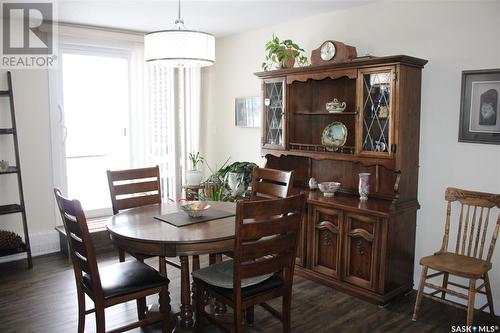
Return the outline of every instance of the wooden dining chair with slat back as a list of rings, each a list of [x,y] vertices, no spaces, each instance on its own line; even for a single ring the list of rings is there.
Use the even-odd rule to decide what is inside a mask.
[[[467,310],[467,325],[472,325],[475,306],[475,296],[477,292],[486,295],[487,303],[479,308],[479,312],[489,306],[490,315],[494,315],[493,297],[488,273],[492,267],[492,257],[500,227],[500,213],[495,224],[490,222],[490,211],[496,207],[500,209],[500,195],[463,190],[455,188],[447,188],[445,195],[447,209],[444,235],[441,249],[432,256],[423,257],[420,261],[422,268],[419,287],[413,316],[413,320],[417,319],[420,309],[423,296],[424,297],[459,308]],[[453,206],[458,206],[458,222],[455,248],[449,248],[450,232]],[[449,280],[449,275],[453,275],[470,280],[467,286]],[[467,306],[446,299],[446,294],[465,299],[468,303]],[[443,274],[443,280],[441,286],[425,281]],[[488,229],[491,224],[493,229],[489,246],[485,251]],[[448,288],[448,284],[468,291],[468,295]],[[424,293],[424,286],[434,290],[430,293]],[[429,268],[438,272],[427,275]],[[477,287],[477,280],[483,280],[482,284]],[[440,292],[442,297],[436,297]]]
[[[58,189],[53,189],[66,232],[76,282],[78,302],[78,333],[84,332],[86,314],[95,313],[96,319],[96,333],[105,333],[105,308],[118,304],[134,300],[137,302],[138,321],[113,330],[113,332],[120,332],[158,322],[163,322],[162,331],[166,333],[171,331],[173,327],[170,318],[170,298],[168,288],[169,280],[148,265],[136,260],[113,264],[99,269],[87,224],[86,218],[79,200],[69,200],[63,197]],[[144,303],[147,295],[160,294],[160,312],[155,314],[146,314],[139,305]],[[94,309],[86,310],[85,294],[94,302]]]
[[[300,228],[305,210],[305,195],[301,194],[287,198],[252,201],[240,200],[237,205],[236,216],[234,251],[234,259],[221,262],[199,270],[192,273],[195,286],[196,310],[196,330],[201,331],[201,318],[205,317],[224,330],[232,332],[231,328],[218,320],[216,315],[205,312],[206,305],[203,301],[205,294],[214,297],[218,301],[233,308],[235,332],[242,332],[242,312],[256,305],[260,305],[283,322],[283,332],[290,332],[291,320],[291,301],[295,256]],[[282,312],[280,313],[265,302],[276,297],[282,297]]]
[[[159,166],[154,167],[120,170],[115,171],[107,170],[107,175],[110,194],[112,205],[113,214],[118,214],[121,210],[153,204],[161,204],[161,192]],[[125,261],[125,252],[119,248],[119,257],[121,262]]]
[[[112,204],[113,214],[116,214],[123,210],[153,204],[161,204],[162,201],[159,166],[152,167],[131,169],[111,171],[107,169],[107,174],[108,182]],[[180,264],[160,256],[159,260],[160,270],[162,265],[166,271],[166,263],[180,270]],[[125,262],[125,251],[119,248],[119,262]],[[150,256],[147,256],[142,254],[132,253],[135,258],[142,261]],[[138,306],[145,311],[146,307],[145,300]],[[199,262],[199,258],[194,258],[194,260]]]
[[[284,198],[290,195],[293,184],[294,171],[286,171],[255,167],[252,173],[251,192],[251,200],[267,198]]]
[[[112,204],[113,214],[116,214],[125,209],[134,208],[152,204],[161,204],[161,192],[159,166],[153,167],[113,171],[107,170],[108,183],[109,187]],[[125,252],[119,248],[119,257],[121,262],[125,261]],[[180,265],[167,259],[165,262],[172,266],[180,269]],[[134,253],[133,255],[140,259],[140,255]]]

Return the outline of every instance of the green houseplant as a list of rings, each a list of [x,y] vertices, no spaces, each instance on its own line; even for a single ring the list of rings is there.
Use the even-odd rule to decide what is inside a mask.
[[[204,160],[204,159],[200,154],[198,151],[195,155],[195,153],[189,153],[188,158],[190,162],[191,166],[191,168],[190,169],[186,171],[186,181],[187,185],[198,185],[201,183],[203,176],[202,172],[198,167],[203,164]]]
[[[235,201],[244,196],[250,184],[252,171],[257,165],[251,162],[235,162],[228,165],[229,157],[222,166],[214,171],[207,163],[207,166],[212,174],[204,181],[205,187],[204,200],[220,201]],[[231,189],[229,185],[229,180],[230,174],[237,174],[237,181],[240,183],[243,190],[239,193],[235,194]]]
[[[296,60],[299,65],[307,65],[307,57],[303,54],[304,50],[291,40],[289,39],[281,40],[273,34],[272,39],[265,44],[266,56],[265,60],[262,64],[262,69],[266,71],[272,69],[273,65],[277,64],[280,68],[284,69],[289,68],[293,68]]]

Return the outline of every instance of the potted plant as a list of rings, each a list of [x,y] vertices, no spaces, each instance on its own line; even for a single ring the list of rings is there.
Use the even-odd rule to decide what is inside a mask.
[[[190,152],[188,157],[191,164],[191,169],[187,170],[186,173],[186,181],[187,185],[198,185],[202,182],[203,176],[202,171],[198,169],[198,166],[202,164],[204,162],[204,158],[201,156],[199,152],[195,153],[197,154],[191,153]]]
[[[205,192],[204,194],[205,200],[220,201],[235,201],[244,196],[247,191],[250,184],[252,171],[257,165],[251,162],[235,162],[229,165],[228,166],[229,157],[222,166],[214,171],[207,165],[211,172],[211,174],[205,181]]]
[[[262,64],[262,68],[266,71],[272,69],[272,66],[276,64],[282,69],[293,68],[297,59],[298,65],[307,65],[307,57],[303,54],[304,50],[291,40],[289,39],[284,40],[280,41],[278,37],[273,34],[272,39],[266,43],[266,59]]]

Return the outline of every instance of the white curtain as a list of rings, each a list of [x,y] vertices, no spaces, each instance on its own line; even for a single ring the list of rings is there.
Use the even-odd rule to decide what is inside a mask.
[[[175,200],[180,197],[184,174],[188,162],[187,157],[190,152],[195,152],[199,150],[200,112],[200,72],[199,68],[185,69],[172,69],[153,64],[146,64],[146,111],[143,116],[143,127],[138,120],[138,128],[142,127],[143,139],[143,146],[148,148],[142,150],[138,146],[137,157],[138,164],[159,165],[163,192],[164,200],[170,199]]]

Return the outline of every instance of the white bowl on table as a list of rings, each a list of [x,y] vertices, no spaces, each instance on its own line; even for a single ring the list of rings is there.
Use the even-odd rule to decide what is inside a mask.
[[[184,201],[180,203],[180,205],[181,209],[191,217],[195,217],[194,218],[203,216],[203,214],[212,206],[203,201]]]
[[[342,183],[336,182],[320,182],[322,183],[318,183],[318,187],[325,197],[333,197],[336,191],[340,188],[341,184]]]

